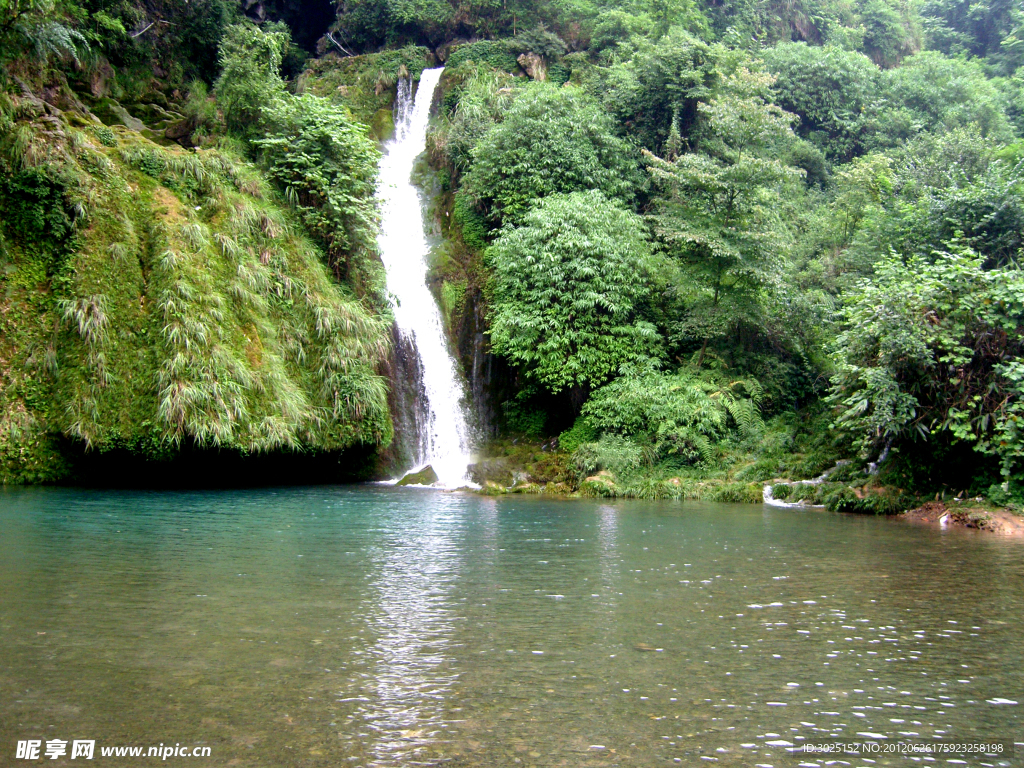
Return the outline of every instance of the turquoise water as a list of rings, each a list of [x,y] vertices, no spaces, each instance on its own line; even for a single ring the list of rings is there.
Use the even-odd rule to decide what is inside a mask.
[[[1024,549],[1019,543],[963,531],[942,532],[881,519],[745,505],[497,499],[413,489],[372,486],[212,492],[119,492],[35,489],[0,492],[0,764],[31,764],[12,759],[18,739],[96,739],[96,765],[133,764],[130,759],[100,758],[100,745],[209,745],[210,758],[168,758],[169,763],[226,766],[643,766],[693,764],[798,766],[784,744],[869,733],[913,740],[948,738],[1023,741],[1024,671]],[[874,765],[915,764],[910,758],[879,758]],[[45,765],[80,765],[63,757]]]

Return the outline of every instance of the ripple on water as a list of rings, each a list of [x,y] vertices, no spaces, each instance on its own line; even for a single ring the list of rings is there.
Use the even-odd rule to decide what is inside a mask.
[[[85,729],[108,741],[141,741],[158,732],[210,743],[221,762],[256,760],[275,765],[576,765],[588,760],[640,767],[710,758],[722,766],[785,765],[791,746],[819,738],[1004,738],[1020,730],[1016,691],[1024,689],[1016,630],[1024,618],[1024,580],[991,575],[1021,573],[1019,554],[997,542],[904,530],[881,521],[725,505],[622,504],[466,497],[378,487],[194,494],[108,494],[57,490],[0,495],[0,590],[4,595],[0,733],[8,740]]]

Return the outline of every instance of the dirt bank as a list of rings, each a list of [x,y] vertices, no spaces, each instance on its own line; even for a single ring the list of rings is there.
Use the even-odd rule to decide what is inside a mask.
[[[1024,538],[1024,517],[1016,515],[1006,510],[952,503],[948,506],[943,502],[928,502],[922,506],[903,513],[897,517],[909,522],[942,527],[959,527],[986,531],[1005,536]]]

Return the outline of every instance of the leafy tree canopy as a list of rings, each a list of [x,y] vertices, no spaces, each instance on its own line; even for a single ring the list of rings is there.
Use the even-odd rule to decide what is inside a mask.
[[[778,159],[776,150],[794,140],[790,127],[792,116],[764,101],[771,78],[741,70],[719,97],[700,107],[703,120],[701,151],[684,154],[673,162],[648,154],[650,171],[659,189],[653,221],[655,233],[682,267],[681,279],[675,290],[683,306],[672,335],[682,344],[688,339],[701,343],[699,366],[710,341],[725,335],[743,321],[761,326],[760,308],[763,295],[776,289],[782,269],[780,227],[775,202],[782,186],[799,178],[799,172]]]
[[[598,190],[548,196],[527,212],[519,228],[506,227],[486,254],[493,271],[493,301],[490,336],[493,349],[524,369],[553,393],[568,389],[585,390],[609,380],[625,363],[639,363],[658,356],[660,340],[653,326],[642,318],[643,306],[648,296],[652,266],[650,248],[640,219]]]
[[[931,261],[890,257],[878,262],[874,279],[864,279],[845,301],[842,332],[834,340],[835,373],[830,401],[837,407],[837,424],[855,434],[864,453],[870,455],[904,439],[951,439],[972,444],[978,452],[999,458],[1005,476],[1017,469],[1024,452],[1024,399],[1024,281],[1018,268],[985,270],[982,257],[955,243]]]
[[[497,222],[520,221],[533,202],[552,194],[594,189],[628,203],[633,200],[640,180],[635,154],[627,144],[616,136],[611,120],[581,89],[571,86],[560,88],[536,82],[525,88],[513,103],[503,121],[489,130],[473,150],[473,163],[464,184]]]

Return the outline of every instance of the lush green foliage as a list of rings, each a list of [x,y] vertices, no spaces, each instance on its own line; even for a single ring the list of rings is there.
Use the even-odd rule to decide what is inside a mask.
[[[287,92],[278,71],[282,53],[289,45],[287,32],[275,27],[268,32],[251,25],[239,25],[229,28],[220,52],[224,70],[216,85],[217,102],[222,106],[229,127],[248,137],[272,180],[277,182],[290,203],[300,212],[308,229],[322,243],[338,278],[346,277],[363,293],[380,295],[383,289],[376,271],[365,256],[375,251],[377,220],[375,189],[379,152],[362,127],[350,118],[348,110],[312,93],[295,96]]]
[[[431,153],[456,177],[466,172],[473,163],[473,150],[493,127],[502,120],[516,97],[515,79],[504,72],[476,68],[467,64],[460,70],[455,70],[457,78],[461,80],[457,88],[451,88],[458,98],[452,112],[442,114],[442,127],[429,135]],[[453,77],[450,73],[446,73],[450,83]]]
[[[251,24],[230,26],[221,42],[220,51],[221,74],[217,81],[215,91],[217,100],[223,111],[229,128],[245,135],[252,135],[263,126],[264,112],[285,97],[285,85],[280,73],[283,57],[289,45],[289,37],[286,30],[279,29],[267,32]]]
[[[763,426],[758,407],[762,392],[757,380],[728,381],[721,377],[706,374],[701,376],[683,370],[675,376],[652,372],[641,375],[625,375],[595,391],[583,409],[586,422],[599,432],[636,438],[651,446],[657,457],[677,456],[687,463],[713,461],[715,454],[714,445],[734,429],[744,436],[757,432]]]
[[[710,97],[720,74],[716,67],[719,51],[679,28],[673,28],[666,36],[656,40],[637,38],[627,51],[629,59],[611,66],[591,83],[591,88],[599,94],[606,108],[620,123],[628,125],[642,146],[656,153],[661,152],[674,122],[686,134],[696,122],[698,103]]]
[[[278,101],[264,111],[266,138],[254,140],[271,178],[280,184],[289,200],[301,212],[310,231],[322,240],[336,265],[340,266],[348,253],[372,250],[375,246],[377,215],[374,193],[379,153],[360,127],[348,118],[346,111],[316,96],[306,95]]]
[[[623,364],[644,361],[658,355],[658,336],[653,326],[641,319],[642,305],[649,293],[650,251],[639,219],[597,191],[548,196],[528,212],[519,228],[507,227],[486,254],[494,273],[494,302],[491,320],[491,342],[495,350],[529,371],[531,375],[551,391],[596,386],[611,378]]]
[[[753,499],[768,479],[814,476],[844,457],[860,456],[808,495],[832,508],[892,511],[906,499],[877,485],[931,491],[947,481],[1012,500],[1020,485],[1020,289],[1017,269],[1024,243],[1024,30],[1020,8],[1008,2],[842,0],[693,2],[689,0],[351,0],[334,11],[289,0],[264,0],[259,25],[229,0],[0,0],[0,255],[4,292],[0,302],[0,462],[26,475],[63,472],[53,449],[56,434],[104,449],[127,444],[152,456],[177,440],[217,443],[241,450],[387,442],[390,430],[378,365],[387,316],[374,249],[374,141],[390,136],[396,83],[447,56],[438,116],[429,132],[428,160],[438,172],[437,222],[446,239],[430,275],[448,323],[464,354],[478,333],[489,339],[504,427],[523,435],[555,435],[575,457],[562,478],[593,494]],[[864,461],[889,454],[878,476],[864,474]],[[170,140],[201,148],[194,154],[156,147]],[[322,260],[362,298],[332,284]]]
[[[616,137],[610,119],[580,89],[573,87],[555,88],[548,85],[536,84],[525,88],[512,104],[502,121],[487,131],[472,151],[472,166],[465,179],[465,185],[495,221],[520,221],[534,201],[552,194],[599,188],[607,196],[631,201],[637,190],[638,172],[633,153],[628,145]]]
[[[849,297],[844,310],[844,329],[835,340],[836,373],[831,398],[838,408],[838,423],[857,434],[865,454],[884,449],[900,438],[953,440],[973,444],[977,451],[998,457],[1004,477],[1015,471],[1024,450],[1021,427],[1024,416],[1024,336],[1024,279],[1017,268],[984,270],[983,259],[966,248],[936,254],[934,260],[886,258],[877,265],[875,279],[862,281]]]
[[[702,145],[709,151],[681,154],[673,163],[648,154],[651,172],[662,192],[654,219],[655,231],[682,268],[675,290],[685,303],[685,308],[672,323],[672,334],[678,341],[697,340],[702,345],[697,365],[701,366],[709,342],[732,333],[739,322],[764,327],[761,315],[765,295],[777,289],[782,266],[775,201],[784,183],[797,177],[797,172],[777,159],[780,149],[793,140],[789,127],[791,116],[764,101],[770,79],[743,70],[730,78],[721,95],[700,107],[706,121]]]
[[[863,152],[871,130],[880,74],[870,60],[862,54],[836,47],[819,48],[802,43],[786,43],[765,52],[765,64],[776,77],[773,89],[775,103],[800,117],[798,133],[816,144],[833,160],[846,161]]]
[[[482,40],[477,42],[460,45],[454,48],[445,64],[449,68],[453,69],[470,62],[496,70],[513,73],[518,72],[518,65],[516,59],[507,46],[499,42],[487,40]]]

